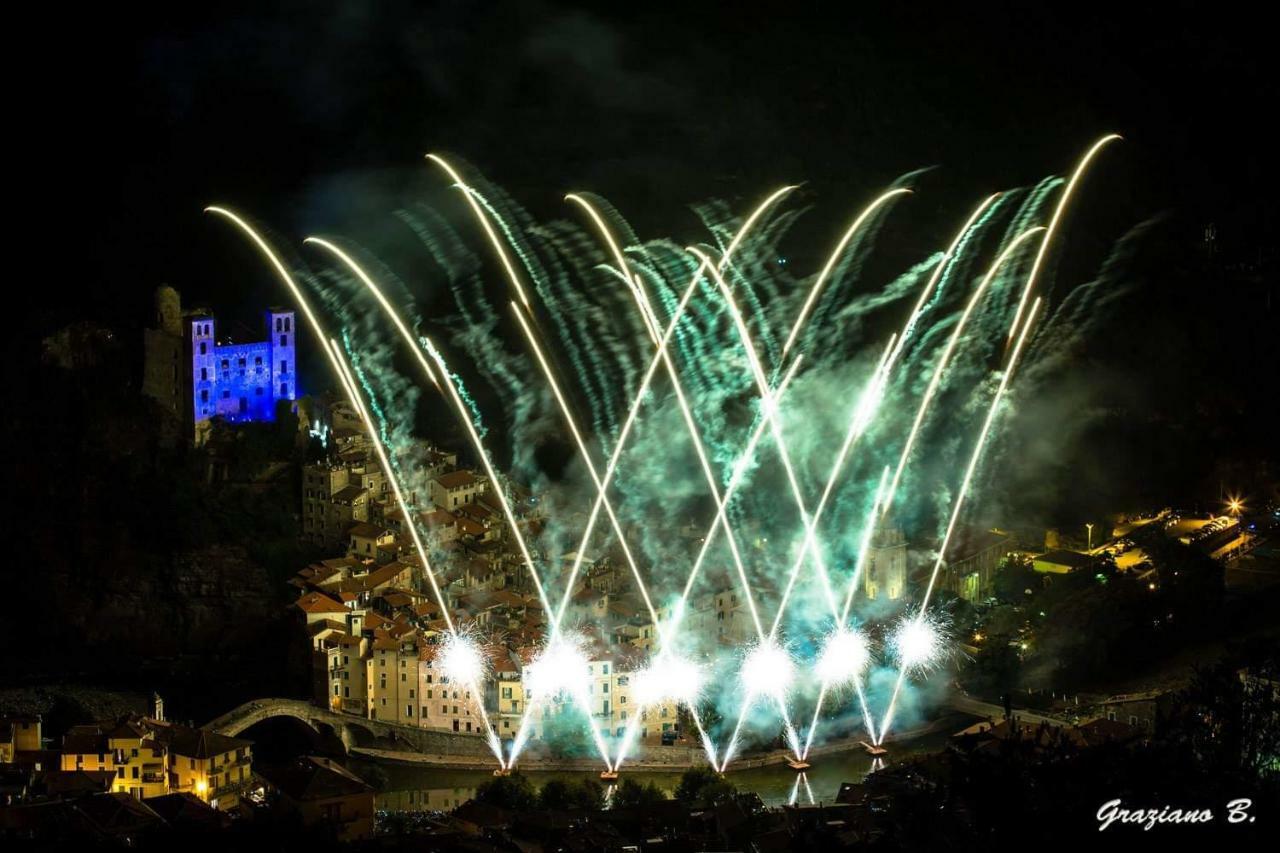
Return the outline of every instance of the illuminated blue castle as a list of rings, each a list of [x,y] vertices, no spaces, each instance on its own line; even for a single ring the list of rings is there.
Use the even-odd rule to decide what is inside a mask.
[[[276,308],[265,311],[266,339],[250,343],[218,343],[214,314],[204,310],[183,311],[178,293],[166,285],[156,290],[157,328],[146,330],[146,361],[143,390],[185,421],[194,444],[202,444],[208,435],[211,419],[217,417],[229,422],[274,421],[277,401],[297,399],[295,317],[293,310]]]

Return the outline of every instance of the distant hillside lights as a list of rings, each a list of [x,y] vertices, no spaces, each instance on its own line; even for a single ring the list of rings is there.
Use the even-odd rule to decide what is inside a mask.
[[[197,446],[207,441],[213,417],[233,423],[275,421],[277,401],[297,399],[295,312],[288,309],[271,309],[265,312],[266,338],[252,343],[217,343],[215,318],[210,311],[182,309],[180,295],[172,287],[162,286],[155,292],[157,328],[144,330],[145,358],[143,391],[183,421],[189,437]]]

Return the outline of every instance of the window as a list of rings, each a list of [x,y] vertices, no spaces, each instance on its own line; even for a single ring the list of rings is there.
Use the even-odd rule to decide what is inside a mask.
[[[413,717],[413,705],[406,705],[406,717]]]
[[[286,360],[281,360],[279,371],[281,375],[287,375],[288,371],[288,364]]]
[[[206,389],[202,389],[201,394],[201,402],[207,403],[209,398],[209,391]]]
[[[281,347],[285,347],[289,344],[287,342],[288,340],[288,335],[281,335],[279,339]]]
[[[288,397],[288,387],[287,383],[281,383],[279,393],[281,397]]]
[[[208,377],[207,372],[207,368],[202,367],[200,373],[200,377],[201,381],[207,381]]]
[[[205,342],[201,342],[199,346],[199,354],[203,355],[207,354],[207,345]]]

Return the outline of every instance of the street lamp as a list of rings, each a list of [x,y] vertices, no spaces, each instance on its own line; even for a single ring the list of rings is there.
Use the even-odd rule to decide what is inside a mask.
[[[1231,515],[1239,517],[1244,507],[1243,501],[1238,497],[1231,497],[1227,503],[1227,508]]]
[[[1092,530],[1095,524],[1091,523],[1086,523],[1086,527],[1088,532],[1088,543],[1087,550],[1091,552],[1092,550]]]

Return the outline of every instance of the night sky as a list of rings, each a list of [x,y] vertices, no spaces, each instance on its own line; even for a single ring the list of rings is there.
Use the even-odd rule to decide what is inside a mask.
[[[1073,252],[1059,274],[1078,278],[1091,274],[1114,241],[1139,222],[1162,215],[1170,292],[1150,292],[1113,333],[1128,342],[1119,350],[1103,341],[1097,357],[1143,382],[1141,365],[1157,362],[1195,327],[1210,327],[1184,362],[1199,366],[1229,346],[1237,356],[1230,388],[1211,370],[1188,372],[1158,400],[1169,411],[1208,392],[1236,400],[1274,390],[1274,309],[1258,314],[1274,284],[1276,204],[1269,190],[1275,59],[1264,28],[1224,4],[952,4],[941,14],[914,3],[869,12],[859,4],[724,7],[720,4],[412,3],[381,1],[169,4],[160,12],[115,4],[43,21],[45,62],[33,67],[19,100],[34,151],[10,167],[38,190],[23,204],[39,227],[23,250],[41,261],[24,346],[68,322],[86,319],[116,328],[131,342],[150,317],[151,291],[163,281],[245,323],[279,293],[263,266],[200,211],[211,201],[232,204],[293,241],[313,231],[368,234],[400,202],[442,189],[421,160],[425,151],[450,151],[479,168],[542,219],[563,215],[563,192],[589,188],[612,200],[645,235],[699,236],[688,204],[716,196],[744,206],[782,182],[799,182],[833,232],[857,205],[905,171],[933,165],[914,212],[924,226],[921,253],[980,195],[1064,172],[1092,139],[1114,130],[1127,138],[1102,164],[1072,232]],[[1205,313],[1195,249],[1208,222],[1217,225],[1223,265],[1246,269],[1244,304]],[[1252,324],[1238,335],[1222,329],[1242,308]]]
[[[333,192],[345,181],[425,170],[420,157],[428,150],[453,151],[483,170],[536,212],[555,213],[567,188],[591,188],[612,199],[640,224],[667,231],[694,227],[680,212],[705,197],[752,198],[781,181],[803,181],[838,211],[910,168],[937,165],[966,191],[1020,185],[1066,168],[1086,142],[1109,130],[1130,141],[1106,180],[1127,183],[1124,202],[1144,214],[1168,208],[1220,223],[1224,239],[1249,243],[1274,226],[1275,207],[1262,188],[1274,82],[1262,29],[1226,11],[1230,4],[1061,4],[985,3],[936,14],[920,4],[891,4],[891,11],[791,4],[726,12],[717,4],[628,4],[623,12],[548,2],[419,4],[389,2],[168,4],[164,13],[115,5],[81,13],[48,44],[49,63],[37,77],[27,126],[41,142],[35,155],[43,187],[33,210],[75,265],[59,278],[92,300],[93,312],[114,311],[117,298],[137,304],[159,280],[222,301],[230,276],[222,238],[201,219],[200,208],[214,199],[234,203],[287,234],[342,222],[353,200]],[[55,319],[73,308],[60,298]]]

